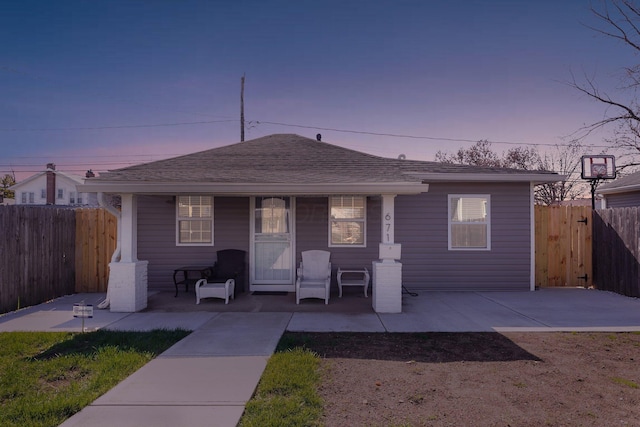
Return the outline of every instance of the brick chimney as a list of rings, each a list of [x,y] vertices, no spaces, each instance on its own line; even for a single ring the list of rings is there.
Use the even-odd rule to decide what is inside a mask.
[[[90,168],[86,173],[85,177],[87,178],[91,178],[95,177],[95,174]]]
[[[46,174],[46,204],[51,205],[55,204],[56,188],[56,183],[55,164],[49,162],[46,167],[47,167]]]

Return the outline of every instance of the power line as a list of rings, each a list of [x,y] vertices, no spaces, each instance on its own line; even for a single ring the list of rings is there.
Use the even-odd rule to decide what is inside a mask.
[[[315,126],[287,123],[255,120],[248,123],[265,124],[279,126],[328,131],[346,133],[397,138],[470,143],[476,143],[482,140],[494,144],[519,145],[544,146],[552,147],[561,146],[567,146],[571,143],[541,143],[527,142],[505,141],[496,141],[483,138],[476,139],[443,137],[376,132],[359,130],[334,128],[319,126]],[[165,127],[198,125],[218,123],[236,122],[236,119],[227,119],[223,120],[219,120],[188,122],[159,123],[155,124],[122,125],[106,126],[77,127],[57,128],[0,128],[1,132],[27,132],[52,131],[104,130],[119,129]],[[589,147],[598,148],[612,148],[608,145],[604,145],[588,144]]]
[[[139,162],[133,161],[109,162],[98,162],[89,161],[85,162],[71,163],[60,164],[56,164],[56,167],[70,167],[77,166],[85,164],[93,166],[109,166],[127,164],[136,164]],[[19,167],[21,168],[26,167],[38,167],[43,165],[41,164],[0,164],[0,167],[4,168]]]
[[[314,126],[291,124],[278,122],[262,121],[254,121],[258,124],[268,124],[289,127],[293,127],[317,130],[331,131],[345,133],[362,134],[367,135],[392,137],[396,138],[417,139],[440,141],[476,143],[482,140],[485,140],[493,144],[525,145],[548,146],[553,147],[570,145],[567,143],[537,143],[525,142],[503,141],[495,141],[482,138],[474,140],[470,139],[441,137],[425,136],[374,132],[345,129],[331,128]],[[589,147],[602,148],[611,148],[609,145],[594,145],[590,144]]]
[[[110,155],[90,154],[85,155],[56,155],[48,156],[50,155],[30,156],[16,156],[4,157],[3,159],[9,158],[14,159],[55,159],[60,158],[64,159],[73,158],[119,158],[123,157],[127,158],[136,157],[148,157],[156,156],[153,154],[116,154]],[[186,154],[184,153],[168,153],[163,155],[170,156],[178,156]]]
[[[253,121],[249,123],[277,125],[280,126],[347,133],[397,138],[470,143],[476,143],[481,140],[485,140],[493,144],[519,145],[542,146],[554,147],[559,146],[567,146],[571,143],[538,143],[507,141],[494,141],[483,138],[475,139],[455,138],[385,133],[304,125],[266,121]],[[236,122],[237,119],[220,120],[151,124],[104,126],[57,128],[0,128],[0,132],[25,132],[58,131],[103,130],[181,126],[196,125],[230,122]],[[0,65],[0,71],[14,74],[35,80],[51,83],[58,85],[61,83],[54,80],[41,77],[26,71],[17,69],[4,65]],[[107,96],[107,97],[117,101],[145,107],[157,107],[157,105],[151,106],[129,100],[119,99]],[[174,108],[171,110],[184,114],[207,116],[201,113],[185,112]],[[587,146],[595,148],[613,148],[608,145],[598,145],[590,144]],[[62,83],[63,87],[69,85]],[[103,97],[104,94],[97,94]]]

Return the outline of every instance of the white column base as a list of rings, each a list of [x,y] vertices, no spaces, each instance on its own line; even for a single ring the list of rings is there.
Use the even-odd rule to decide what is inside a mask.
[[[109,264],[110,270],[108,288],[109,286],[110,312],[135,312],[140,311],[146,308],[148,303],[147,292],[148,287],[147,272],[148,261],[138,261],[129,263],[125,262],[114,262]]]
[[[398,262],[388,261],[382,262],[373,262],[372,291],[372,305],[375,312],[380,313],[402,313],[402,264]]]

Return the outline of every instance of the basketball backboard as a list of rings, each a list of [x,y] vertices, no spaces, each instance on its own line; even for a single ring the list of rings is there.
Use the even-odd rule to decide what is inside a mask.
[[[585,155],[581,157],[582,165],[582,173],[581,175],[582,179],[596,180],[599,179],[615,179],[616,175],[615,163],[615,159],[613,155]]]

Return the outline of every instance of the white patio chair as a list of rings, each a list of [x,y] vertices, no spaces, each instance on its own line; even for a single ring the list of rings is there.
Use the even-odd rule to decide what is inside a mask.
[[[297,270],[296,291],[296,303],[299,304],[301,299],[308,298],[317,298],[324,299],[326,304],[328,304],[329,298],[331,274],[330,252],[319,250],[302,251],[302,262]]]
[[[229,304],[229,298],[235,299],[235,279],[228,279],[224,282],[216,283],[211,283],[207,282],[207,279],[199,279],[195,286],[196,296],[196,303],[199,304],[201,299],[206,298],[220,298],[225,299],[225,304]]]

